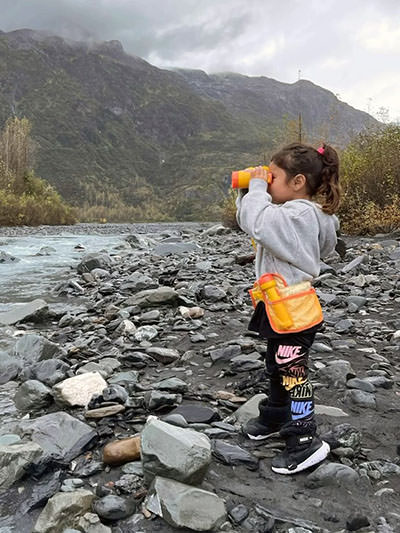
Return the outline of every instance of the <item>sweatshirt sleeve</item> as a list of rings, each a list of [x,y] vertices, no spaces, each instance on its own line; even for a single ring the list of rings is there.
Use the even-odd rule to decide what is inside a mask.
[[[318,240],[319,226],[312,207],[302,202],[295,201],[284,204],[273,204],[271,195],[267,191],[267,183],[259,178],[250,180],[249,192],[239,201],[238,221],[241,228],[258,243],[273,255],[283,261],[296,265],[315,261],[315,246],[318,246]]]

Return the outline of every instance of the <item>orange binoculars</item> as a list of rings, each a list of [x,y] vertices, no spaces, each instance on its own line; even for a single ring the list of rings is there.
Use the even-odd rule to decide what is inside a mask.
[[[251,176],[251,170],[254,170],[255,167],[249,167],[248,169],[244,170],[233,171],[231,177],[231,184],[232,188],[248,188]],[[269,171],[269,167],[266,166],[261,167],[268,171],[268,183],[272,183],[272,176]]]

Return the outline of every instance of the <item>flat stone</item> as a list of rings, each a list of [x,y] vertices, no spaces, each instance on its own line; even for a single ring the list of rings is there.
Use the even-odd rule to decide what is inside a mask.
[[[201,247],[197,243],[193,242],[176,242],[174,243],[170,242],[166,243],[162,242],[155,247],[153,251],[155,255],[163,256],[170,255],[184,255],[190,252],[201,252]]]
[[[250,470],[256,470],[258,467],[258,459],[247,451],[237,445],[232,444],[218,439],[214,439],[212,446],[212,452],[215,457],[225,464],[230,465],[238,465],[242,464]]]
[[[80,517],[90,510],[95,497],[93,493],[87,490],[82,489],[74,492],[67,493],[63,492],[58,493],[48,500],[35,525],[33,533],[54,533],[63,530],[68,527],[73,527],[78,525]]]
[[[365,392],[371,393],[375,392],[376,389],[374,385],[366,379],[355,378],[351,378],[353,379],[348,380],[346,384],[347,388],[353,389],[357,389],[361,390]]]
[[[190,484],[201,483],[211,461],[211,447],[209,439],[204,435],[190,429],[179,428],[150,416],[141,434],[141,452],[145,481],[147,485],[155,476],[160,475]]]
[[[220,419],[219,413],[215,410],[207,406],[200,405],[196,404],[185,404],[181,405],[169,413],[170,415],[177,414],[182,415],[189,424],[196,423],[209,423],[216,420]]]
[[[319,404],[315,404],[315,414],[324,415],[334,417],[348,417],[349,415],[341,409],[336,407],[323,405]]]
[[[99,373],[95,372],[93,373],[86,373],[69,378],[53,386],[53,391],[56,401],[69,406],[79,406],[86,407],[94,394],[101,394],[103,390],[107,387],[107,383]]]
[[[166,305],[178,305],[180,300],[179,294],[175,290],[170,287],[165,286],[161,286],[155,289],[151,289],[140,291],[126,300],[125,304],[128,306],[137,305],[141,307],[141,308],[148,307]]]
[[[0,313],[0,325],[11,325],[28,320],[36,322],[39,322],[46,318],[48,314],[48,303],[41,299],[37,299],[22,305],[15,306],[9,311]]]
[[[22,420],[17,427],[17,432],[23,436],[27,436],[34,442],[41,446],[46,456],[62,463],[68,463],[87,449],[93,444],[97,437],[97,432],[93,428],[64,412],[56,412],[31,420]]]
[[[119,404],[117,405],[107,406],[89,410],[85,412],[85,418],[94,419],[98,419],[106,417],[115,415],[121,413],[125,411],[125,406]]]
[[[157,476],[150,487],[149,494],[145,502],[146,508],[151,512],[161,517],[172,526],[178,528],[186,528],[196,531],[205,531],[216,530],[226,520],[226,511],[224,502],[217,495],[199,488],[186,485],[173,480],[164,478]]]

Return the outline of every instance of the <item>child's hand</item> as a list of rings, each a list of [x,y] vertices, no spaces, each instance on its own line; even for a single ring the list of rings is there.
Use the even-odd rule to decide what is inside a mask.
[[[249,171],[251,175],[250,179],[262,179],[268,183],[268,171],[262,166],[258,166],[251,170],[245,169]]]

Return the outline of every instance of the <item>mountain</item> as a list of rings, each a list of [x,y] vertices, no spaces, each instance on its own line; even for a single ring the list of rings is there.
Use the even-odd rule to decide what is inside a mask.
[[[215,217],[217,203],[227,194],[230,170],[263,160],[287,135],[301,111],[304,129],[312,140],[319,135],[337,144],[345,144],[352,135],[374,122],[372,117],[341,102],[330,92],[307,81],[300,81],[291,85],[263,77],[255,78],[232,73],[208,75],[203,71],[159,69],[138,57],[125,53],[119,41],[95,43],[69,41],[46,33],[24,29],[0,34],[0,127],[9,116],[26,116],[33,123],[32,134],[37,146],[35,172],[55,186],[66,199],[77,205],[87,204],[112,206],[117,201],[131,206],[151,208],[152,216],[193,219]]]

